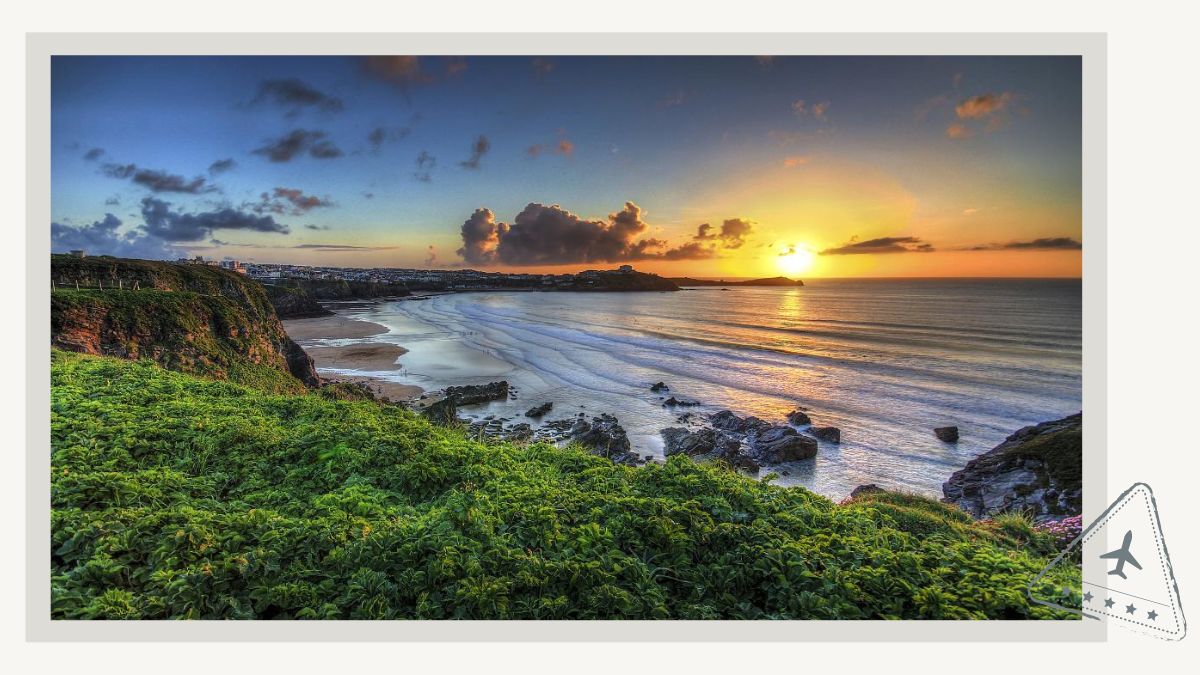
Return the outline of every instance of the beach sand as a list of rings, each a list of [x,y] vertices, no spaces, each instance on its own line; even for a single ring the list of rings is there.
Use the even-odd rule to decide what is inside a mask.
[[[345,370],[378,371],[395,371],[399,369],[395,359],[408,351],[401,346],[384,343],[359,343],[342,346],[318,346],[306,347],[305,351],[313,358],[318,368]]]
[[[287,320],[283,321],[284,329],[293,340],[300,342],[307,340],[324,339],[347,339],[362,338],[385,333],[389,330],[384,326],[376,323],[351,319],[338,315],[333,316]]]
[[[378,395],[394,400],[406,400],[420,395],[423,391],[421,387],[394,382],[371,375],[346,373],[329,373],[329,369],[343,371],[362,371],[374,373],[398,372],[400,368],[395,360],[408,351],[399,345],[377,342],[367,342],[337,346],[327,346],[304,344],[315,340],[356,339],[378,335],[389,331],[386,327],[376,323],[351,319],[338,315],[323,317],[289,320],[283,322],[285,330],[292,339],[297,341],[313,359],[321,377],[328,380],[360,383],[366,385]]]

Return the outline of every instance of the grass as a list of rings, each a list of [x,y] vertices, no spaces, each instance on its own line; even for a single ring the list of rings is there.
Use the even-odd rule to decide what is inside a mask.
[[[779,487],[677,456],[664,465],[625,468],[575,448],[478,442],[457,428],[433,426],[415,414],[375,403],[331,400],[318,394],[282,395],[167,371],[152,364],[55,352],[52,367],[52,611],[54,618],[545,619],[857,619],[890,618],[977,619],[1074,618],[1028,601],[1024,586],[1051,559],[993,527],[981,526],[953,507],[911,495],[875,494],[839,506],[804,489]],[[1078,569],[1062,569],[1055,582],[1078,584]]]

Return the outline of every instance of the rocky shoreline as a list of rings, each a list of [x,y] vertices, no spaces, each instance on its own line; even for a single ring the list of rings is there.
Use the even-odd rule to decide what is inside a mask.
[[[1039,521],[1080,514],[1081,504],[1081,413],[1066,418],[1021,429],[992,450],[974,459],[945,482],[943,502],[957,506],[979,520],[1014,511]],[[781,469],[816,457],[820,447],[818,440],[833,444],[841,443],[841,431],[836,427],[815,425],[807,410],[798,407],[777,423],[751,416],[741,417],[728,409],[714,413],[684,412],[676,418],[677,425],[660,430],[666,459],[680,454],[696,461],[716,462],[738,471],[755,475],[765,467]],[[409,404],[436,422],[465,424],[474,437],[511,442],[575,443],[616,463],[633,466],[654,462],[654,455],[640,455],[632,449],[628,435],[616,416],[606,413],[590,416],[582,413],[551,419],[553,404],[548,402],[533,406],[522,416],[507,417],[491,415],[478,419],[459,417],[458,407],[517,397],[518,391],[505,380],[479,385],[450,387],[441,392],[426,393]],[[958,441],[958,427],[936,427],[932,434],[945,443]],[[856,487],[849,498],[889,490],[874,483]],[[647,388],[664,398],[671,388],[659,381]],[[673,396],[662,405],[685,405]]]

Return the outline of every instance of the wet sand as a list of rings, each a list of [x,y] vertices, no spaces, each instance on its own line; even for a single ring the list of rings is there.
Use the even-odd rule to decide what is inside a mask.
[[[404,347],[386,343],[359,343],[342,346],[320,346],[306,347],[305,351],[313,358],[318,368],[367,371],[391,371],[400,370],[395,360],[407,351]]]
[[[326,380],[360,383],[366,385],[378,395],[394,400],[406,400],[420,395],[424,390],[418,386],[404,384],[386,379],[387,375],[401,372],[396,360],[409,350],[396,344],[366,341],[346,345],[328,346],[319,342],[327,340],[347,340],[367,338],[389,332],[388,328],[378,323],[351,319],[341,315],[332,316],[289,320],[283,322],[285,330],[292,339],[298,342],[313,359],[319,375]]]
[[[385,326],[376,323],[351,319],[341,315],[332,316],[300,319],[284,320],[283,324],[286,332],[294,341],[301,342],[306,340],[329,339],[351,339],[368,337],[388,332]]]

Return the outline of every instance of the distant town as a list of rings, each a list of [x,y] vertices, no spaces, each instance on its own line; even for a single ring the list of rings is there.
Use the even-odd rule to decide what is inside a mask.
[[[804,281],[782,277],[754,279],[708,279],[684,277],[664,277],[635,270],[632,265],[624,264],[612,270],[587,270],[576,273],[552,274],[488,272],[471,269],[436,270],[407,268],[352,268],[274,263],[245,262],[233,259],[216,260],[197,257],[175,259],[176,264],[216,267],[238,273],[268,285],[291,285],[300,281],[323,282],[348,282],[400,286],[412,291],[525,290],[672,291],[683,287],[746,286],[803,287]],[[77,258],[88,257],[85,250],[71,250],[67,255]]]
[[[519,288],[548,290],[592,288],[601,289],[642,285],[650,279],[666,282],[659,277],[638,272],[630,265],[622,265],[614,270],[588,270],[573,274],[545,274],[486,272],[471,269],[445,270],[394,268],[350,268],[269,263],[252,263],[235,260],[211,260],[198,256],[194,258],[180,258],[176,263],[212,266],[237,272],[264,283],[281,282],[294,279],[311,280],[327,280],[389,284],[402,284],[413,290],[482,290],[502,288],[509,289]],[[667,281],[659,290],[674,290],[665,286],[675,286]]]

